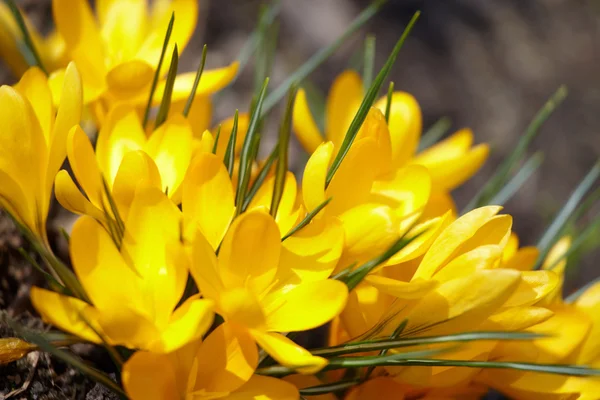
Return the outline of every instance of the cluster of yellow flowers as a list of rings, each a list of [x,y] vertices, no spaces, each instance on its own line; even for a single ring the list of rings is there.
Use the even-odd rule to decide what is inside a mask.
[[[155,0],[150,8],[145,0],[97,0],[95,15],[86,0],[52,0],[57,33],[42,39],[25,20],[48,75],[38,67],[27,68],[19,46],[23,34],[8,7],[0,3],[0,52],[21,80],[15,85],[0,87],[0,203],[48,254],[52,253],[45,229],[53,189],[61,206],[80,215],[72,229],[69,245],[72,269],[50,268],[49,289],[32,287],[31,302],[46,322],[85,341],[107,346],[121,370],[122,389],[130,399],[291,399],[306,398],[333,399],[345,390],[345,399],[476,399],[492,388],[521,399],[596,399],[600,383],[591,367],[600,367],[600,320],[596,306],[600,301],[600,284],[593,285],[572,303],[562,300],[563,276],[570,239],[562,238],[547,255],[540,269],[538,249],[519,246],[510,215],[499,214],[501,207],[489,205],[459,215],[449,193],[476,173],[488,156],[488,145],[472,146],[473,133],[466,128],[417,153],[422,127],[420,106],[410,94],[396,91],[372,104],[352,141],[347,135],[366,92],[359,74],[345,71],[335,81],[327,99],[324,136],[313,119],[303,89],[291,98],[288,122],[309,155],[300,186],[284,161],[285,149],[274,150],[274,158],[259,163],[254,152],[264,90],[249,114],[237,115],[210,131],[211,95],[226,86],[237,74],[238,63],[202,73],[199,85],[194,85],[196,73],[182,74],[169,83],[168,66],[188,42],[197,22],[196,0]],[[330,323],[328,347],[307,350],[293,340],[296,334]],[[158,105],[165,96],[171,99],[167,115],[149,123],[143,107]],[[79,125],[83,117],[99,127],[94,143]],[[172,40],[165,48],[164,33],[169,29]],[[158,62],[175,50],[170,62]],[[71,171],[60,169],[66,157]]]

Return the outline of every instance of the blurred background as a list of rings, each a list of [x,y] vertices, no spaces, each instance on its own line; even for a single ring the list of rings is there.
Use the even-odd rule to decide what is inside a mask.
[[[421,9],[422,15],[399,57],[390,75],[397,88],[412,93],[422,105],[425,129],[444,116],[452,118],[452,130],[471,126],[478,142],[489,142],[493,150],[487,164],[472,180],[454,193],[460,210],[489,177],[500,161],[511,151],[537,111],[562,83],[569,88],[568,98],[546,123],[531,147],[531,152],[542,150],[545,156],[544,164],[507,205],[505,211],[515,216],[514,227],[524,245],[534,245],[555,213],[600,155],[600,2],[591,0],[389,0],[380,12],[359,32],[307,79],[307,84],[324,97],[336,75],[357,61],[367,33],[376,35],[376,71],[381,67],[412,14]],[[274,87],[312,55],[343,33],[351,21],[370,3],[366,0],[282,0],[271,88]],[[200,3],[200,20],[194,38],[183,53],[180,70],[196,70],[203,44],[208,44],[207,66],[222,66],[235,59],[257,23],[261,0],[205,0]],[[230,116],[236,108],[246,111],[254,88],[254,74],[250,63],[232,88],[220,95],[215,105],[214,121]],[[42,30],[50,30],[50,0],[21,0],[19,4]],[[596,251],[586,256],[573,272],[569,287],[577,287],[600,275],[596,260],[600,253]],[[295,142],[292,162],[299,166],[306,158]],[[13,81],[5,67],[1,67],[0,81],[5,84]],[[273,112],[269,126],[276,128],[281,112]],[[589,214],[597,215],[598,208]]]

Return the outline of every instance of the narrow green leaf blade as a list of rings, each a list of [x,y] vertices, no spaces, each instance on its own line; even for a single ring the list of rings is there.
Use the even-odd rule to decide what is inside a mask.
[[[309,213],[295,226],[282,238],[282,242],[288,238],[309,224],[312,220],[332,199],[331,196],[316,207],[316,208]]]
[[[386,123],[389,123],[389,119],[390,117],[392,100],[394,89],[394,83],[392,80],[389,85],[386,100],[385,117]]]
[[[166,80],[165,89],[157,115],[155,122],[155,129],[162,125],[167,119],[170,108],[173,89],[177,73],[178,65],[178,50],[177,45],[175,45],[168,73]]]
[[[28,54],[23,54],[24,57],[28,62],[30,66],[36,66],[42,70],[48,76],[48,70],[44,66],[42,62],[41,58],[33,42],[32,38],[22,15],[20,11],[13,0],[4,0],[9,8],[11,13],[15,19],[18,27],[22,34],[24,43],[30,53],[31,57],[28,56]]]
[[[533,156],[532,155],[519,171],[501,189],[490,201],[490,204],[497,205],[503,205],[515,195],[529,178],[537,171],[543,162],[543,153],[537,151]]]
[[[247,209],[250,203],[266,179],[268,175],[270,170],[273,165],[279,154],[278,145],[276,145],[263,165],[259,171],[256,178],[250,187],[248,193],[244,202],[244,209]]]
[[[235,160],[235,151],[237,138],[239,111],[236,109],[234,116],[233,124],[232,129],[226,150],[224,158],[224,163],[228,171],[230,177],[233,177]]]
[[[197,71],[191,92],[187,100],[182,114],[186,117],[188,116],[194,100],[196,95],[197,88],[200,82],[202,76],[206,61],[207,51],[207,45],[205,44],[202,51],[201,62]]]
[[[373,75],[375,59],[376,41],[375,35],[370,34],[365,38],[364,49],[363,76],[363,83],[364,87],[370,87],[372,83],[373,79]]]

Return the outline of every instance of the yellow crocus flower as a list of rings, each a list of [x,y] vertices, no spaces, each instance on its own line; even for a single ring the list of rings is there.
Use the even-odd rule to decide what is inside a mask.
[[[124,387],[131,400],[169,400],[175,398],[189,400],[209,400],[213,399],[250,400],[254,399],[275,400],[298,400],[298,390],[291,384],[279,379],[254,374],[258,361],[258,352],[253,338],[245,331],[230,324],[222,324],[211,333],[205,340],[192,343],[170,354],[160,354],[148,352],[137,352],[124,364],[122,374]]]
[[[122,244],[119,248],[101,225],[89,216],[82,216],[74,225],[70,242],[70,253],[75,272],[90,299],[90,303],[48,290],[35,287],[31,290],[32,303],[44,320],[63,330],[95,343],[101,343],[101,339],[112,345],[119,345],[156,352],[171,352],[200,338],[209,328],[213,319],[213,302],[193,296],[177,307],[184,291],[188,275],[188,259],[180,240],[180,228],[181,212],[159,189],[141,186],[135,195],[126,222]]]
[[[82,93],[81,82],[77,68],[71,63],[66,69],[61,102],[56,110],[53,105],[52,97],[46,76],[37,68],[30,68],[14,87],[6,86],[0,87],[0,131],[3,136],[3,144],[0,150],[0,204],[12,214],[21,223],[47,244],[46,233],[46,221],[49,208],[54,177],[65,159],[66,151],[66,138],[70,130],[79,123],[82,107]]]
[[[409,164],[425,165],[432,175],[434,193],[450,191],[464,182],[477,172],[488,156],[489,148],[485,143],[471,148],[473,135],[470,129],[460,130],[447,139],[417,154],[417,150],[422,128],[422,117],[420,108],[415,98],[406,92],[393,92],[389,120],[389,136],[391,164],[394,170]],[[349,126],[363,99],[364,91],[362,80],[358,73],[348,70],[339,75],[335,80],[331,88],[327,99],[326,112],[325,140],[333,142],[336,152],[340,147]],[[300,90],[295,103],[293,124],[295,133],[303,146],[309,153],[313,153],[324,140],[311,114],[304,91]],[[382,97],[373,106],[383,112],[386,108],[387,97]]]
[[[80,128],[75,129],[69,134],[67,142],[67,155],[77,181],[87,197],[83,196],[66,170],[60,171],[56,177],[56,197],[61,205],[72,212],[89,215],[103,222],[105,218],[104,211],[109,208],[105,195],[102,179],[104,179],[124,219],[136,189],[141,184],[149,185],[164,191],[178,205],[181,201],[181,187],[192,158],[192,132],[188,121],[180,115],[171,117],[148,137],[142,127],[140,119],[135,110],[127,106],[119,106],[114,109],[107,118],[107,122],[98,135],[95,152],[89,139]]]
[[[339,281],[326,279],[334,268],[341,251],[341,243],[337,244],[303,236],[289,238],[282,245],[279,228],[271,216],[263,210],[255,209],[241,215],[234,221],[224,238],[217,258],[213,247],[200,232],[195,235],[192,251],[192,275],[204,297],[215,301],[217,311],[225,321],[247,331],[264,350],[282,365],[299,369],[304,372],[314,372],[324,367],[327,363],[325,359],[313,355],[280,333],[308,330],[323,325],[339,314],[345,305],[348,292],[346,285]]]

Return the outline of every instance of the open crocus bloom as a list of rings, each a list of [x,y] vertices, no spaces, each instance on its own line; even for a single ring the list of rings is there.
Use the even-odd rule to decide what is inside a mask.
[[[235,400],[250,400],[254,399],[275,400],[298,400],[298,390],[291,384],[275,378],[253,375],[259,360],[255,341],[246,331],[238,329],[231,324],[222,324],[203,341],[193,342],[171,354],[159,354],[147,352],[137,352],[124,364],[122,374],[124,386],[130,399],[135,400],[169,400],[175,398],[189,400],[205,400],[225,398]]]
[[[67,144],[67,155],[77,181],[88,198],[83,196],[66,170],[61,170],[56,177],[56,196],[61,205],[72,212],[91,216],[104,223],[105,210],[109,209],[102,180],[104,180],[115,201],[121,217],[125,218],[136,189],[141,184],[155,187],[167,193],[175,204],[181,203],[181,192],[180,188],[186,174],[192,155],[192,134],[188,121],[180,115],[171,117],[148,137],[143,130],[138,116],[133,109],[125,106],[115,108],[111,113],[106,124],[99,132],[95,152],[89,139],[79,127],[69,133]]]
[[[304,173],[302,183],[302,196],[306,210],[313,210],[330,197],[330,202],[317,217],[337,217],[342,221],[345,232],[345,246],[340,268],[344,268],[354,263],[360,263],[380,254],[407,232],[410,228],[421,216],[429,200],[431,185],[430,175],[425,167],[418,165],[411,165],[394,170],[391,164],[390,136],[384,117],[380,110],[373,108],[369,113],[355,140],[342,163],[326,188],[326,176],[337,149],[333,141],[319,145],[308,161]]]
[[[160,190],[149,187],[141,187],[136,193],[125,226],[125,231],[120,248],[101,225],[89,216],[83,216],[74,224],[70,245],[71,258],[75,272],[90,299],[90,303],[40,288],[31,288],[31,301],[45,320],[63,330],[98,344],[103,340],[112,345],[119,345],[158,352],[171,352],[201,337],[211,325],[213,318],[213,301],[192,297],[176,308],[183,294],[188,275],[188,260],[180,240],[180,211]]]
[[[52,98],[46,76],[37,68],[30,68],[15,87],[5,86],[0,87],[0,130],[3,136],[3,144],[0,149],[0,204],[39,238],[46,242],[46,223],[54,177],[65,159],[66,151],[66,138],[70,129],[80,121],[82,106],[82,93],[81,82],[78,71],[74,64],[69,64],[66,70],[61,102],[56,110],[53,105]]]
[[[117,102],[125,101],[142,107],[147,102],[153,77],[157,68],[166,32],[171,15],[176,14],[171,39],[161,71],[162,78],[166,74],[175,44],[181,52],[189,40],[197,24],[198,4],[197,0],[154,0],[149,7],[147,0],[132,0],[126,1],[104,0],[96,2],[96,16],[92,10],[87,0],[53,0],[53,14],[57,30],[64,40],[67,53],[80,67],[85,90],[85,104],[97,100],[94,110],[98,122],[102,125],[105,113]],[[237,74],[237,62],[227,67],[205,71],[197,91],[198,96],[206,96],[224,87]],[[196,72],[180,74],[175,83],[172,99],[174,103],[184,100],[189,96]],[[165,81],[161,80],[158,85],[154,98],[157,105],[164,94]],[[63,71],[58,69],[51,75],[51,80],[58,82],[62,81]]]
[[[316,372],[327,364],[325,359],[314,356],[279,332],[303,331],[321,326],[339,314],[345,305],[348,292],[346,285],[339,281],[326,279],[334,268],[341,252],[343,235],[339,226],[333,228],[337,233],[324,241],[321,235],[314,235],[313,228],[320,229],[318,225],[307,227],[282,243],[277,225],[271,216],[260,208],[241,215],[234,221],[224,238],[217,257],[213,248],[199,231],[195,236],[192,252],[192,274],[204,297],[215,301],[217,311],[226,322],[247,331],[264,350],[282,365],[298,369],[304,372]]]
[[[460,130],[447,139],[417,154],[417,150],[422,128],[422,117],[420,108],[415,98],[406,92],[394,92],[391,99],[391,105],[388,123],[383,122],[389,129],[386,140],[390,149],[379,153],[380,157],[389,158],[391,165],[390,171],[395,171],[404,166],[414,164],[426,166],[430,172],[432,181],[432,194],[430,208],[444,211],[454,207],[452,199],[447,193],[461,184],[477,172],[488,156],[489,148],[484,144],[472,147],[473,133],[468,129]],[[331,141],[337,152],[358,109],[364,96],[363,84],[360,75],[353,71],[345,71],[337,77],[332,86],[327,99],[325,129],[324,136],[320,132],[309,109],[305,93],[300,89],[295,103],[293,124],[294,130],[303,147],[310,153],[314,152],[323,141]],[[383,97],[376,102],[374,107],[384,112],[386,108],[387,98]]]

